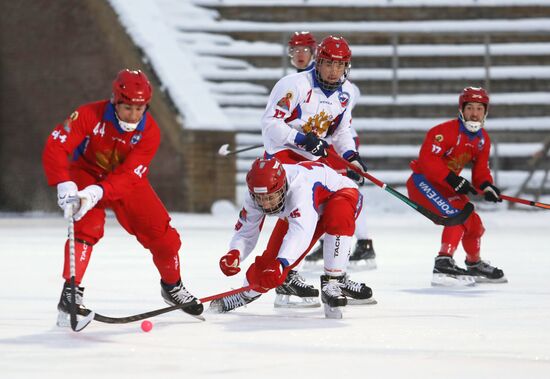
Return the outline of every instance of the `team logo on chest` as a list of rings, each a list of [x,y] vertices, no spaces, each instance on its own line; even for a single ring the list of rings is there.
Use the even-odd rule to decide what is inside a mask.
[[[485,143],[485,139],[483,138],[481,138],[478,144],[478,149],[481,150],[484,148]]]
[[[142,138],[142,134],[141,133],[137,133],[132,136],[130,143],[133,145],[137,144],[141,139]]]
[[[338,99],[342,107],[347,107],[350,97],[349,93],[345,92],[340,92],[338,95]]]
[[[323,136],[327,131],[331,124],[333,117],[329,114],[322,110],[321,112],[310,117],[302,127],[303,130],[306,134],[312,131],[318,136]]]

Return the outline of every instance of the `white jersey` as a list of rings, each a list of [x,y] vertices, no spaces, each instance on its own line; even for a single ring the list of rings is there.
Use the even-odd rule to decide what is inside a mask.
[[[314,162],[302,162],[297,164],[284,165],[288,187],[286,195],[285,206],[276,216],[283,219],[287,219],[289,226],[278,254],[278,258],[283,258],[291,262],[295,261],[307,248],[311,241],[318,221],[324,210],[324,204],[331,194],[343,188],[357,188],[356,184],[350,179],[337,173],[326,165]],[[252,251],[257,243],[265,215],[250,196],[247,196],[235,228],[235,233],[230,243],[229,250],[237,249],[240,253],[240,259],[244,260]]]
[[[318,137],[323,138],[329,135],[332,137],[332,143],[338,154],[341,155],[348,151],[356,151],[350,128],[352,116],[350,107],[357,101],[353,97],[355,91],[349,81],[345,81],[338,89],[327,96],[319,86],[315,78],[315,69],[285,76],[276,83],[270,95],[266,109],[262,119],[262,136],[266,152],[271,155],[283,150],[290,149],[303,156],[308,160],[317,160],[318,157],[296,146],[295,138],[298,132],[305,134],[311,131],[315,132]]]
[[[353,93],[351,97],[351,103],[350,108],[352,111],[355,107],[360,96],[360,91],[358,87],[354,83],[347,81],[350,83],[353,90]],[[350,130],[351,134],[354,139],[358,137],[358,134],[353,126],[354,125],[350,125]],[[323,139],[330,145],[332,145],[332,138],[329,134]]]

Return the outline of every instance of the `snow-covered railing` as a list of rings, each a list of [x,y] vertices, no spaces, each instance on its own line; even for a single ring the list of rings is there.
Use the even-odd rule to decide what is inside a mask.
[[[463,0],[459,2],[452,0],[358,0],[340,0],[336,1],[332,0],[192,0],[193,4],[205,6],[239,6],[272,7],[317,7],[321,6],[340,7],[370,8],[383,7],[408,8],[406,7],[432,6],[467,7],[477,6],[481,7],[524,6],[539,6],[550,5],[550,0]]]
[[[313,33],[332,33],[348,35],[356,33],[363,33],[393,35],[424,34],[480,35],[487,34],[493,35],[514,33],[523,34],[537,34],[550,33],[550,18],[524,18],[522,19],[495,19],[455,20],[404,21],[356,22],[352,21],[344,22],[263,22],[224,20],[196,20],[190,19],[174,21],[174,26],[182,32],[214,32],[218,33],[247,32],[261,33],[265,32],[290,34],[298,30],[306,29]]]
[[[391,54],[391,68],[384,70],[372,70],[366,75],[381,74],[383,79],[391,80],[392,89],[391,93],[394,100],[399,94],[399,81],[425,72],[433,79],[449,79],[444,76],[448,71],[461,78],[466,76],[484,80],[484,87],[490,91],[491,87],[491,80],[501,77],[501,72],[506,71],[507,67],[493,66],[491,60],[492,55],[506,55],[502,52],[493,53],[491,38],[502,34],[527,35],[550,35],[550,18],[530,18],[509,20],[497,19],[456,20],[402,21],[362,22],[299,22],[278,23],[225,20],[217,20],[210,22],[188,20],[173,23],[183,33],[198,32],[229,33],[233,32],[280,33],[282,44],[280,52],[283,65],[282,70],[264,69],[264,78],[271,75],[278,78],[289,72],[284,43],[295,30],[308,30],[313,33],[334,34],[349,36],[366,33],[387,35],[392,43],[389,47]],[[483,37],[483,44],[479,45],[473,54],[484,56],[483,67],[475,68],[433,69],[400,69],[400,57],[410,56],[411,52],[415,50],[428,54],[431,46],[413,49],[400,45],[400,38],[411,34],[420,35],[425,34],[448,35],[474,35]],[[533,67],[514,67],[520,76],[522,71],[528,77],[547,77],[549,71],[546,66],[534,68]],[[444,48],[440,48],[437,56],[455,56],[468,54],[468,47],[454,50],[448,44]],[[208,79],[215,80],[227,74],[234,75],[244,75],[236,70],[217,74],[215,70],[210,72]],[[356,80],[365,79],[359,74],[353,74]],[[388,46],[385,46],[385,57],[388,53]],[[532,54],[536,54],[537,48],[531,50]]]

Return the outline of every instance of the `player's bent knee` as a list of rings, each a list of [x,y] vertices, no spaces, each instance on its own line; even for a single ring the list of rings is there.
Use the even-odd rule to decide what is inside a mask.
[[[170,226],[163,235],[157,238],[150,240],[143,244],[145,248],[147,248],[156,255],[168,255],[172,256],[177,254],[181,246],[181,240],[179,235],[175,229]]]

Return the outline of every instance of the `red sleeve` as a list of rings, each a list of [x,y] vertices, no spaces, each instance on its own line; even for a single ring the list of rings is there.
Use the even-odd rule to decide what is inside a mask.
[[[94,113],[90,107],[85,105],[80,107],[75,111],[62,123],[57,125],[48,137],[42,156],[42,162],[48,184],[52,186],[62,182],[70,180],[69,171],[70,156],[75,150],[84,140],[88,134],[87,125],[93,125]]]
[[[485,141],[482,149],[479,154],[475,159],[473,163],[472,170],[472,183],[475,187],[479,188],[480,185],[487,181],[492,184],[493,180],[489,166],[489,158],[491,143],[488,133],[483,129],[483,137]]]
[[[103,180],[99,184],[104,188],[104,194],[103,198],[107,200],[116,200],[122,198],[131,191],[134,186],[147,179],[147,176],[150,163],[156,153],[160,144],[160,131],[155,121],[150,114],[147,117],[147,123],[141,139],[134,149],[129,153],[124,162],[120,165]]]
[[[445,161],[444,156],[445,153],[456,144],[457,136],[452,132],[452,128],[445,128],[446,123],[437,126],[429,130],[421,147],[418,160],[416,162],[421,171],[429,181],[436,183],[444,183],[444,180],[450,171]]]

